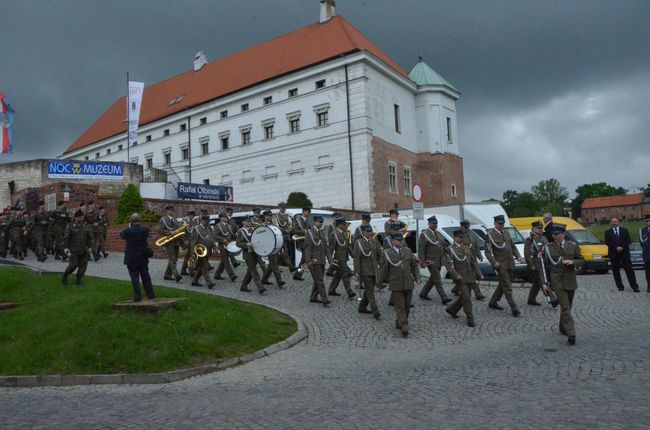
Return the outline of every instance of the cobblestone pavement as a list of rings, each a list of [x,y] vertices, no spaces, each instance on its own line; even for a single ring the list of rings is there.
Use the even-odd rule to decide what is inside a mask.
[[[281,428],[366,428],[586,428],[629,429],[650,427],[650,336],[650,293],[617,292],[610,274],[580,276],[574,307],[578,343],[571,348],[558,333],[559,309],[525,306],[526,288],[515,288],[515,298],[524,315],[514,319],[507,311],[488,310],[486,302],[474,302],[476,329],[467,328],[463,318],[452,320],[438,300],[426,301],[416,299],[411,318],[411,335],[405,340],[393,326],[394,312],[387,304],[387,293],[379,294],[381,321],[356,312],[357,301],[335,296],[331,308],[308,303],[309,281],[295,282],[284,271],[285,280],[289,281],[282,291],[273,286],[264,295],[240,293],[236,284],[222,280],[214,290],[190,287],[187,277],[180,283],[161,282],[164,264],[157,260],[150,265],[156,283],[206,292],[274,306],[302,320],[309,330],[308,340],[289,350],[226,371],[164,385],[85,386],[0,389],[0,418],[3,428]],[[128,279],[121,255],[113,254],[106,260],[89,264],[89,275]],[[54,261],[39,263],[29,261],[33,266],[60,271],[64,264]],[[494,288],[488,287],[483,290],[490,295]]]

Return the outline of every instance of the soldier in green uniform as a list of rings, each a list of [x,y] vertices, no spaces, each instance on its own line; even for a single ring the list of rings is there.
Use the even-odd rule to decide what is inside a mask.
[[[76,270],[76,285],[83,285],[82,280],[87,267],[88,260],[92,252],[92,239],[89,231],[85,228],[84,221],[84,214],[81,210],[77,210],[74,215],[74,222],[68,225],[64,233],[63,244],[64,252],[69,255],[69,263],[62,276],[62,281],[65,286],[68,282],[68,276]]]
[[[237,277],[234,271],[229,258],[229,254],[227,250],[227,244],[235,238],[231,235],[231,231],[228,225],[228,217],[224,212],[219,215],[219,221],[215,226],[213,232],[221,258],[215,273],[215,279],[224,279],[221,275],[225,270],[232,282],[235,282]]]
[[[494,269],[497,273],[499,283],[490,300],[489,304],[489,308],[502,310],[503,308],[498,305],[498,302],[504,294],[511,308],[512,315],[516,317],[521,313],[518,309],[513,297],[512,290],[512,279],[515,262],[514,257],[521,261],[521,257],[508,232],[505,228],[505,219],[503,215],[498,215],[494,217],[494,229],[489,231],[485,243],[485,251],[486,257]]]
[[[23,211],[17,207],[12,207],[7,221],[7,225],[6,229],[8,230],[11,243],[11,250],[13,257],[24,261],[25,251],[24,246],[27,234],[27,219],[23,215]]]
[[[289,245],[291,238],[292,224],[292,220],[290,216],[286,214],[286,203],[282,202],[278,204],[279,211],[273,219],[273,224],[281,230],[283,234],[283,246],[278,258],[285,263],[291,273],[295,272],[296,268],[292,260],[289,249]]]
[[[97,256],[102,256],[107,259],[108,254],[106,251],[106,243],[108,227],[110,225],[110,221],[103,206],[99,206],[98,209],[98,216],[97,239]]]
[[[303,264],[308,267],[312,276],[314,284],[313,284],[310,296],[310,302],[321,303],[325,306],[331,303],[328,297],[324,282],[324,270],[326,259],[331,263],[331,259],[327,254],[327,243],[324,230],[322,226],[324,220],[322,216],[317,215],[313,217],[314,226],[309,228],[305,232],[304,249],[303,254],[305,263]]]
[[[263,225],[264,224],[264,220],[261,214],[262,210],[261,208],[257,207],[252,209],[253,215],[251,219],[252,227],[255,228]]]
[[[233,212],[233,207],[225,207],[225,211],[228,218],[228,225],[231,232],[231,238],[236,238],[232,240],[236,240],[239,227],[236,221],[232,218]],[[236,268],[241,264],[236,259],[235,255],[229,254],[228,255],[231,263],[234,268]]]
[[[279,264],[280,254],[268,255],[268,263],[267,268],[263,275],[262,280],[262,284],[266,285],[270,284],[269,279],[272,273],[275,278],[278,286],[281,289],[285,284],[282,278]],[[273,224],[273,213],[269,210],[265,210],[263,213],[264,221],[264,225],[268,226]]]
[[[363,288],[363,297],[358,308],[358,313],[372,313],[376,320],[380,318],[380,313],[375,299],[374,290],[377,283],[381,259],[383,256],[383,250],[378,242],[373,237],[374,233],[371,225],[367,224],[356,229],[361,231],[362,235],[354,244],[353,252],[354,270],[357,281]]]
[[[407,227],[406,223],[402,222],[399,218],[399,211],[396,209],[389,209],[389,219],[385,222],[384,227],[384,233],[388,236],[396,234],[395,228],[394,224],[400,224],[397,232],[404,234],[402,230]],[[388,244],[388,248],[392,247],[392,244],[389,240]]]
[[[539,256],[545,246],[548,242],[547,238],[543,235],[543,225],[541,221],[536,221],[532,223],[530,235],[525,239],[524,246],[524,256],[526,261],[531,287],[528,297],[527,304],[534,306],[540,306],[540,302],[535,301],[542,285],[542,270]]]
[[[47,230],[48,230],[50,222],[50,218],[48,213],[45,209],[45,202],[41,199],[38,203],[38,208],[33,214],[31,223],[32,225],[32,234],[35,240],[35,251],[38,261],[45,261],[47,258],[46,248],[45,247]]]
[[[470,229],[470,221],[466,219],[460,222],[461,228],[465,235],[463,242],[469,246],[472,252],[477,263],[483,261],[483,257],[481,253],[480,249]],[[475,298],[478,300],[482,300],[486,298],[482,293],[479,286],[478,282],[474,282],[471,284],[470,293],[474,290]]]
[[[194,231],[200,222],[200,218],[196,216],[195,210],[188,210],[186,215],[183,219],[182,223],[188,225],[184,239],[184,243],[183,247],[185,248],[184,257],[180,273],[183,277],[189,275],[194,276],[194,270],[188,267],[189,260],[193,253],[193,250],[197,240],[196,235]]]
[[[445,253],[444,249],[445,239],[437,230],[438,222],[436,216],[432,216],[427,219],[428,223],[428,228],[423,230],[420,234],[419,239],[418,250],[420,265],[428,268],[430,275],[429,279],[419,293],[420,298],[426,300],[432,300],[428,295],[434,285],[443,305],[445,305],[453,300],[447,296],[447,295],[442,285],[440,272],[442,267],[445,266]]]
[[[85,219],[86,227],[91,236],[92,242],[92,253],[94,261],[98,261],[100,258],[98,250],[98,241],[100,229],[99,228],[99,211],[95,208],[93,199],[87,202],[84,221]]]
[[[242,281],[240,291],[249,292],[251,291],[248,286],[252,279],[260,294],[264,293],[266,289],[261,282],[259,274],[257,271],[258,261],[261,257],[254,252],[251,242],[252,228],[252,223],[250,217],[246,217],[242,222],[244,226],[238,230],[236,244],[240,248],[242,249],[242,255],[247,267],[247,271]]]
[[[7,224],[8,210],[5,208],[1,214],[0,212],[0,258],[7,258],[7,252],[8,246],[7,248],[8,237]]]
[[[327,227],[326,232],[326,236],[328,239],[328,244],[332,233],[336,228],[336,219],[340,218],[340,214],[337,212],[333,212],[332,216],[333,218],[332,222]],[[324,276],[333,277],[336,270],[336,266],[332,265],[330,265],[327,269]]]
[[[388,249],[384,249],[384,256],[382,260],[378,282],[378,287],[383,279],[387,279],[391,292],[391,299],[393,300],[396,313],[396,321],[395,325],[397,329],[401,330],[402,336],[408,336],[409,330],[408,319],[414,286],[414,282],[419,284],[420,280],[419,265],[415,256],[412,252],[405,244],[403,235],[400,233],[391,235],[392,246]]]
[[[328,243],[328,254],[331,258],[330,267],[334,267],[334,276],[330,285],[328,293],[331,296],[337,296],[341,295],[336,290],[340,281],[342,281],[347,294],[350,299],[356,296],[350,285],[350,270],[347,263],[349,259],[352,255],[351,238],[347,229],[348,225],[345,219],[338,217],[335,221],[335,228],[329,233],[327,241]]]
[[[201,244],[207,248],[207,254],[203,257],[198,257],[193,276],[191,286],[202,286],[199,282],[199,280],[202,276],[210,290],[216,285],[210,278],[208,266],[208,261],[213,249],[216,245],[212,229],[209,224],[210,218],[207,214],[201,217],[199,225],[194,229],[194,233],[196,236],[196,241],[194,245]],[[190,252],[194,252],[194,247],[192,247]]]
[[[163,279],[168,280],[176,280],[177,283],[183,278],[178,274],[177,263],[180,240],[177,238],[165,245],[168,261],[165,273]],[[180,227],[180,223],[176,220],[174,207],[170,205],[165,208],[167,214],[159,219],[159,237],[167,236],[172,233]]]
[[[574,242],[565,240],[565,226],[560,224],[554,223],[552,232],[553,242],[547,244],[544,249],[545,261],[547,265],[550,278],[551,287],[557,296],[561,310],[559,328],[560,332],[568,337],[568,343],[571,345],[575,344],[576,338],[574,323],[571,312],[575,291],[577,288],[577,282],[575,270],[575,261],[585,260],[580,252],[578,245]]]
[[[302,214],[296,218],[296,222],[294,224],[291,234],[302,238],[304,239],[295,241],[295,245],[297,250],[301,251],[301,258],[299,262],[298,267],[302,267],[305,262],[305,258],[304,251],[306,239],[306,233],[311,227],[309,222],[309,218],[311,213],[311,207],[302,207]],[[292,279],[301,281],[305,279],[303,279],[300,271],[295,271]]]
[[[459,229],[453,232],[453,244],[447,248],[446,265],[449,273],[459,290],[459,297],[451,304],[446,308],[446,312],[450,314],[453,318],[458,318],[457,314],[462,308],[466,316],[466,322],[469,327],[475,327],[471,298],[471,284],[478,279],[483,279],[483,275],[480,271],[472,250],[467,244],[463,242],[465,234],[463,230]]]
[[[62,243],[65,230],[70,221],[70,216],[64,201],[59,201],[57,210],[54,211],[53,218],[53,222],[52,226],[54,235],[55,259],[66,261],[68,257],[63,251]]]
[[[400,221],[398,222],[390,223],[386,222],[384,226],[385,232],[383,240],[382,245],[384,249],[390,249],[392,246],[392,236],[399,233],[402,234],[401,232],[405,224]]]

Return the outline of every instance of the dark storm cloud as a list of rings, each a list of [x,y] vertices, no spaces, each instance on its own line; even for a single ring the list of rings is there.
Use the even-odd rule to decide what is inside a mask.
[[[650,97],[650,1],[527,1],[339,0],[336,9],[408,71],[420,56],[464,93],[458,103],[460,144],[465,163],[466,186],[470,199],[497,197],[506,189],[524,190],[543,178],[556,177],[571,190],[582,183],[605,180],[618,187],[650,183],[647,171],[650,109],[645,101]],[[151,84],[191,68],[194,52],[204,50],[211,61],[318,20],[318,0],[146,1],[0,1],[4,25],[0,33],[0,90],[9,94],[17,111],[15,126],[15,155],[1,158],[0,162],[59,155],[116,99],[124,94],[125,71],[129,70],[133,79]]]

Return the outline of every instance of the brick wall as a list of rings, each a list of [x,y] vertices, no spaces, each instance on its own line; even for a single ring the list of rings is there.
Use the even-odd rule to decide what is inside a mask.
[[[411,168],[411,187],[417,183],[423,188],[423,200],[424,206],[457,204],[464,203],[465,199],[463,164],[462,158],[453,154],[431,154],[427,153],[417,154],[387,142],[374,136],[372,142],[372,182],[371,194],[373,211],[385,211],[393,207],[404,208],[411,208],[413,200],[410,189],[405,195],[404,168]],[[389,163],[396,165],[396,173],[397,193],[389,192]],[[455,185],[456,197],[452,196],[452,185]]]
[[[583,221],[588,224],[600,221],[607,221],[613,217],[618,217],[622,219],[640,219],[643,217],[642,210],[642,205],[629,205],[627,206],[620,206],[600,208],[586,208],[581,210],[581,217]]]

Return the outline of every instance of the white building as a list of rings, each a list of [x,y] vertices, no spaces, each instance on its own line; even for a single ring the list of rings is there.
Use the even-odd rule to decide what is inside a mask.
[[[460,93],[421,60],[408,74],[342,17],[336,16],[332,1],[322,0],[320,22],[209,63],[201,53],[197,54],[194,69],[145,88],[142,104],[137,146],[129,148],[128,159],[147,168],[163,168],[187,182],[232,186],[236,203],[276,204],[293,191],[304,191],[316,206],[375,211],[395,207],[411,207],[411,184],[418,183],[423,187],[426,205],[464,202],[462,159],[459,152],[455,103]],[[127,161],[125,99],[121,97],[67,149],[61,158],[81,160]]]

